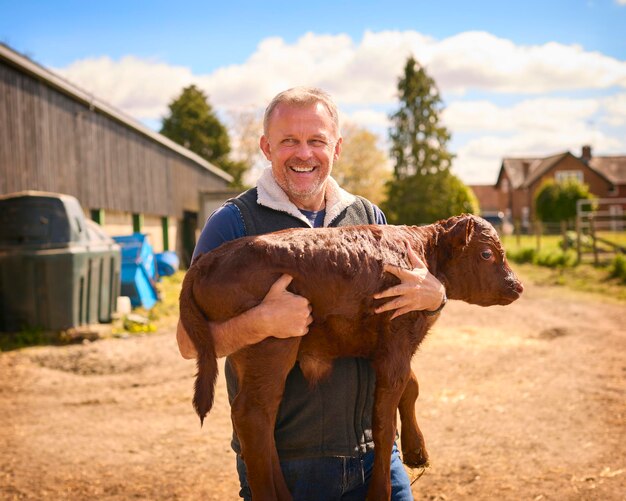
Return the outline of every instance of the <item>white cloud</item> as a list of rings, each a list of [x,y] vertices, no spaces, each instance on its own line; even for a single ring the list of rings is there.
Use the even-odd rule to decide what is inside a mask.
[[[408,56],[412,53],[436,81],[447,106],[442,118],[453,134],[453,147],[456,151],[455,171],[467,182],[493,182],[503,156],[552,154],[559,151],[579,149],[582,144],[593,144],[594,151],[625,151],[626,145],[626,92],[615,89],[626,88],[626,62],[576,46],[551,42],[541,45],[523,46],[484,32],[464,32],[439,41],[413,31],[365,32],[360,42],[345,35],[319,35],[309,32],[291,44],[278,37],[263,39],[245,62],[220,68],[209,74],[194,74],[190,68],[129,56],[116,60],[104,57],[82,60],[58,71],[68,79],[129,114],[150,124],[164,115],[168,103],[185,86],[195,82],[208,93],[212,104],[224,115],[237,110],[261,109],[277,92],[295,85],[321,86],[333,95],[347,119],[372,129],[384,138],[388,124],[387,114],[396,106],[396,84]],[[489,93],[525,95],[529,98],[509,106],[496,105]],[[551,92],[566,96],[573,91],[593,91],[595,98],[551,97]],[[471,90],[478,91],[486,97],[478,101],[462,101],[457,98]],[[471,131],[473,139],[459,142],[454,137]]]
[[[616,3],[619,5],[626,5],[626,0],[616,0]]]
[[[527,94],[565,90],[588,89],[600,89],[616,86],[626,87],[626,63],[596,52],[585,51],[582,47],[551,42],[535,46],[517,46],[512,42],[484,32],[465,32],[443,40],[434,44],[432,56],[425,61],[440,87],[445,91],[463,93],[469,89],[480,89],[489,91]]]
[[[593,145],[594,152],[622,151],[626,149],[626,145],[623,139],[614,137],[600,130],[595,129],[592,125],[578,124],[571,127],[563,127],[559,130],[550,131],[531,129],[517,130],[513,133],[506,135],[487,134],[468,141],[457,149],[453,166],[454,172],[469,184],[491,184],[495,182],[503,157],[540,157],[568,151],[575,155],[580,155],[581,147],[587,144]]]
[[[342,123],[345,121],[353,122],[361,126],[377,131],[385,131],[389,126],[388,114],[385,112],[376,111],[369,109],[359,109],[350,113],[341,113],[340,120]]]
[[[475,101],[452,101],[442,114],[442,120],[451,130],[459,132],[470,131],[487,131],[496,132],[520,130],[553,131],[562,130],[565,124],[569,125],[587,121],[591,116],[600,110],[602,102],[598,99],[539,98],[526,100],[509,107],[500,107],[487,100]]]
[[[184,87],[195,80],[190,68],[169,65],[163,62],[141,59],[130,55],[115,61],[105,56],[99,58],[80,60],[64,68],[55,70],[70,81],[139,120],[152,120],[160,118],[165,114],[168,102]]]
[[[626,125],[626,93],[618,94],[608,97],[603,100],[603,108],[605,112],[605,115],[603,119],[606,123],[612,126],[622,126]],[[626,6],[626,0],[624,0],[625,4]]]
[[[190,69],[152,60],[144,60],[130,56],[114,61],[107,57],[78,61],[59,71],[68,78],[128,112],[146,118],[162,112],[166,103],[183,85],[195,81],[208,92],[214,105],[221,108],[261,106],[280,90],[297,85],[313,85],[327,89],[341,105],[392,104],[395,100],[397,79],[409,54],[414,54],[435,79],[443,94],[464,92],[470,89],[500,92],[536,93],[560,90],[606,88],[612,86],[626,86],[626,63],[595,52],[584,51],[581,47],[550,43],[539,46],[516,46],[513,42],[482,32],[466,32],[441,40],[435,40],[415,32],[366,32],[360,42],[356,43],[346,35],[318,35],[308,32],[291,45],[278,37],[263,40],[252,55],[242,64],[223,67],[208,75],[193,75]]]

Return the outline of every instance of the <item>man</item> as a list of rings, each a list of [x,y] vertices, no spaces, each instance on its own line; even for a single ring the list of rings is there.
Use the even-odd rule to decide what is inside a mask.
[[[266,109],[260,147],[271,165],[262,175],[255,188],[228,202],[210,216],[202,232],[193,256],[207,252],[227,241],[244,236],[265,233],[291,227],[314,227],[356,224],[386,224],[385,217],[378,207],[341,189],[330,176],[333,164],[340,155],[342,142],[339,129],[337,108],[329,96],[319,89],[295,88],[278,94]],[[285,479],[295,500],[365,499],[374,456],[371,421],[375,375],[368,362],[361,359],[344,358],[335,361],[331,376],[310,390],[297,364],[289,374],[275,429],[275,438]],[[288,337],[305,335],[312,320],[311,307],[306,299],[286,291],[292,277],[284,275],[277,280],[259,305],[225,322],[212,324],[216,353],[219,358],[271,336]],[[375,297],[394,297],[376,312],[395,310],[395,316],[415,310],[435,310],[445,303],[445,289],[413,254],[409,254],[415,269],[411,271],[387,266],[385,270],[401,278],[400,284]],[[392,455],[392,497],[395,501],[412,499],[409,481],[395,446]],[[247,499],[251,497],[236,435],[231,443],[237,455],[237,465],[241,486],[240,496]],[[182,357],[194,358],[197,353],[179,321],[177,337]],[[237,380],[227,360],[226,376],[230,401],[237,392]]]

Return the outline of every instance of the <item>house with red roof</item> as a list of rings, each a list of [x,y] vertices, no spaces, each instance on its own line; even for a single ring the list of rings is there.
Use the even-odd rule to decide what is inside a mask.
[[[534,219],[534,200],[537,189],[548,179],[554,179],[558,182],[570,178],[574,178],[588,185],[591,192],[599,198],[607,199],[616,198],[614,211],[621,214],[626,208],[625,204],[617,200],[626,198],[626,156],[593,156],[591,146],[582,146],[581,156],[576,156],[568,151],[545,157],[503,158],[497,181],[494,186],[472,186],[483,211],[502,211],[509,221],[520,224],[522,228],[527,228]]]

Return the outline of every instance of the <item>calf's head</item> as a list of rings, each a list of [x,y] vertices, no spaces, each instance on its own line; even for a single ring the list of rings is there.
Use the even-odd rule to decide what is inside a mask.
[[[496,231],[490,223],[483,219],[472,215],[462,215],[439,222],[437,245],[438,265],[448,297],[483,306],[506,305],[518,299],[523,291],[523,286],[508,265],[503,248]]]

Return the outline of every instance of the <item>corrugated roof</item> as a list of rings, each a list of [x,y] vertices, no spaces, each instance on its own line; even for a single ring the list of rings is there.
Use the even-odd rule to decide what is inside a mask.
[[[12,65],[61,92],[73,99],[86,105],[91,109],[95,109],[141,134],[161,144],[167,148],[191,160],[195,163],[221,178],[229,182],[233,180],[232,176],[217,167],[196,154],[162,135],[153,131],[133,118],[73,84],[67,80],[13,50],[4,44],[0,43],[0,58]]]

